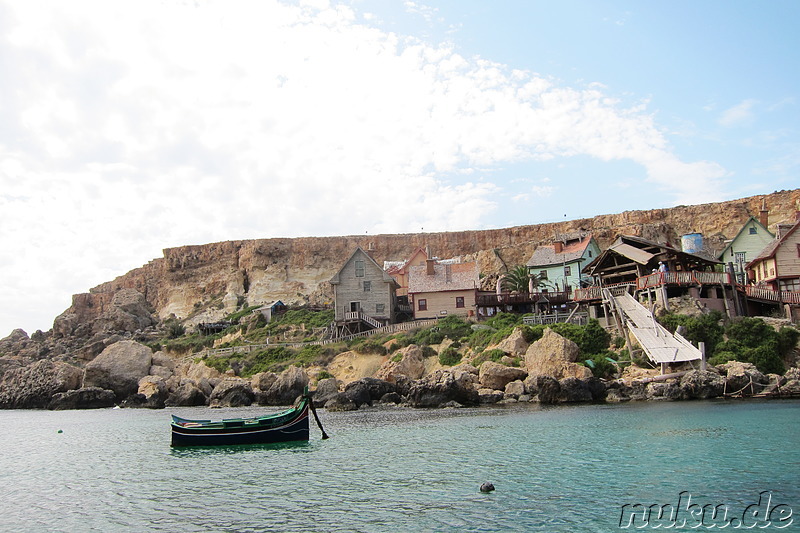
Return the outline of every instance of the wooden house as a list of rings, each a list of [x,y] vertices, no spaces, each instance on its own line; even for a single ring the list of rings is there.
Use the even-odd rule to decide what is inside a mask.
[[[428,251],[420,247],[415,250],[406,261],[388,261],[384,262],[384,269],[389,275],[393,277],[398,284],[397,297],[408,296],[408,291],[409,269],[414,266],[424,266],[429,255]]]
[[[779,238],[774,241],[746,266],[751,280],[757,285],[766,287],[774,291],[800,292],[800,229],[800,213],[798,213],[795,224]]]
[[[478,268],[476,262],[462,263],[439,263],[432,259],[428,259],[423,266],[412,266],[409,270],[409,285],[408,290],[415,319],[440,317],[450,315],[475,316],[476,297],[480,284]]]
[[[592,278],[582,272],[583,268],[600,254],[600,249],[591,233],[583,232],[563,235],[556,238],[552,244],[538,246],[527,263],[529,273],[537,276],[548,285],[564,292],[568,292],[573,288],[591,284]]]
[[[762,208],[760,215],[758,219],[752,216],[745,222],[738,233],[726,246],[718,256],[718,259],[726,265],[731,264],[736,277],[736,281],[741,284],[749,283],[746,266],[749,262],[753,260],[768,246],[774,241],[774,235],[767,229],[768,221],[766,209]]]
[[[358,246],[338,272],[329,280],[333,287],[335,304],[335,320],[340,334],[354,333],[395,322],[396,292],[398,284],[374,259],[371,251],[366,251]]]

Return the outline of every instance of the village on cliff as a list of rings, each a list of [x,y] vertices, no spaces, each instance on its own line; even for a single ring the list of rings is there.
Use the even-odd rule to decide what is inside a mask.
[[[430,246],[418,247],[408,256],[377,262],[374,245],[355,246],[330,279],[329,304],[298,307],[278,299],[253,303],[237,296],[188,317],[159,317],[143,293],[132,287],[120,287],[89,322],[72,312],[60,316],[54,331],[30,335],[19,329],[0,341],[0,408],[94,408],[118,405],[130,407],[288,405],[310,384],[317,403],[335,411],[376,404],[427,407],[489,404],[701,399],[732,396],[795,397],[800,394],[797,343],[800,333],[795,327],[800,317],[800,212],[770,225],[768,208],[763,202],[760,211],[749,217],[719,251],[710,252],[699,232],[682,235],[679,242],[661,242],[623,233],[602,250],[590,229],[560,234],[537,246],[525,264],[507,266],[498,276],[480,272],[478,262],[461,257],[439,258]]]

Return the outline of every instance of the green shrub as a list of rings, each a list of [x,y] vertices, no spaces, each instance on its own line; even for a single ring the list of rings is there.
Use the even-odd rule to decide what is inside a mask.
[[[593,376],[600,378],[605,378],[614,375],[617,371],[617,367],[607,359],[612,356],[617,355],[606,351],[604,352],[591,355],[587,360],[587,364],[587,365],[592,371]],[[588,363],[591,360],[591,364]]]
[[[490,360],[494,362],[498,362],[505,356],[509,354],[501,349],[493,349],[485,351],[482,355],[486,358],[483,360]]]
[[[460,362],[462,358],[462,354],[452,347],[448,347],[439,354],[439,361],[441,365],[448,366],[452,366],[456,365]]]
[[[437,354],[436,350],[429,346],[422,346],[421,348],[423,357],[429,357],[436,356]]]
[[[403,354],[399,353],[396,353],[391,359],[392,362],[400,362],[402,359],[403,358]]]
[[[317,375],[317,383],[324,379],[328,379],[336,377],[334,376],[326,370],[321,370]]]
[[[800,339],[800,331],[793,327],[788,327],[782,326],[778,332],[778,350],[781,355],[786,355],[796,347],[798,342]]]
[[[724,364],[730,361],[737,359],[736,353],[731,351],[721,350],[717,350],[713,356],[707,360],[708,364],[713,365],[719,365]]]
[[[542,338],[545,329],[545,325],[524,325],[520,327],[523,338],[526,342],[530,344]]]
[[[367,340],[358,344],[354,347],[354,351],[360,354],[366,354],[387,355],[387,349],[380,343],[374,340]]]

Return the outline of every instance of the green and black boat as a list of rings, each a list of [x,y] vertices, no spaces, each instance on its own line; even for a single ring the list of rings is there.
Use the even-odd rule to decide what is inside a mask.
[[[225,419],[219,421],[186,419],[173,415],[171,424],[172,432],[171,446],[222,446],[248,444],[261,444],[309,440],[309,427],[308,414],[311,409],[318,424],[320,424],[311,398],[307,393],[297,400],[292,408],[282,412],[258,417]],[[320,425],[323,440],[328,437]]]

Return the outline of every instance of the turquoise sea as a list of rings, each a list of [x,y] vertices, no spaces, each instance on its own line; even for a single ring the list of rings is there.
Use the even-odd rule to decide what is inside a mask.
[[[81,411],[0,411],[1,531],[170,531],[410,531],[618,531],[634,529],[707,530],[768,526],[767,531],[800,531],[800,401],[707,401],[701,402],[563,406],[548,408],[525,405],[468,409],[420,410],[401,408],[376,408],[347,413],[318,412],[331,438],[323,441],[312,419],[312,441],[302,444],[211,449],[171,449],[169,421],[171,413],[190,418],[255,415],[268,409],[254,407],[235,409],[178,408],[157,411],[124,409]],[[496,491],[485,494],[478,490],[484,480],[494,484]],[[644,507],[656,510],[644,521]],[[703,505],[709,511],[700,522]],[[719,511],[712,521],[711,507]]]

